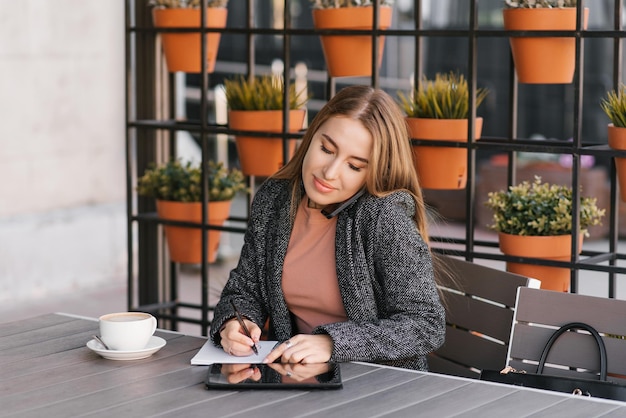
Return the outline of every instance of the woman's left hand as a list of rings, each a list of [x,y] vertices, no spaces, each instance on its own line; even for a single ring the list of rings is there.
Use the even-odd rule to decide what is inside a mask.
[[[333,342],[330,336],[326,335],[316,335],[298,334],[279,345],[267,355],[263,362],[266,363],[272,363],[279,358],[281,363],[324,363],[329,361],[332,353],[333,346]]]

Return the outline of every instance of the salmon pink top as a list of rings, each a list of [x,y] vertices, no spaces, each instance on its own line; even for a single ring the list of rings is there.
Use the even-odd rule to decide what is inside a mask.
[[[332,323],[345,321],[347,317],[339,290],[335,257],[335,238],[337,218],[327,219],[319,209],[312,209],[307,206],[308,198],[305,197],[299,206],[289,243],[283,268],[282,285],[284,296],[290,312],[294,315],[298,333],[311,333],[317,326]]]

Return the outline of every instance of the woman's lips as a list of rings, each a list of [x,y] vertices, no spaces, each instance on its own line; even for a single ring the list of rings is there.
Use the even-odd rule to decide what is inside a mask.
[[[314,185],[316,189],[317,190],[321,193],[327,193],[331,192],[335,189],[334,188],[322,181],[316,177],[314,177]]]

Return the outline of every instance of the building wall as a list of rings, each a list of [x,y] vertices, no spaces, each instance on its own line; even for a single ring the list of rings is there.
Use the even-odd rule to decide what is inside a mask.
[[[124,2],[92,0],[0,0],[0,302],[27,300],[70,291],[78,287],[97,286],[110,280],[124,280],[126,265],[124,122]]]

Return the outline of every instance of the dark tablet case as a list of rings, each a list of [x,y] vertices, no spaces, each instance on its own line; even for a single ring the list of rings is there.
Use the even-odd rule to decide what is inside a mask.
[[[207,389],[236,390],[252,389],[263,390],[316,390],[339,389],[343,387],[339,364],[329,363],[331,367],[329,371],[323,374],[316,376],[316,382],[283,382],[283,376],[266,364],[255,364],[250,366],[260,368],[262,378],[258,381],[254,381],[250,379],[237,383],[229,383],[221,373],[221,364],[214,364],[210,366],[205,383]]]

